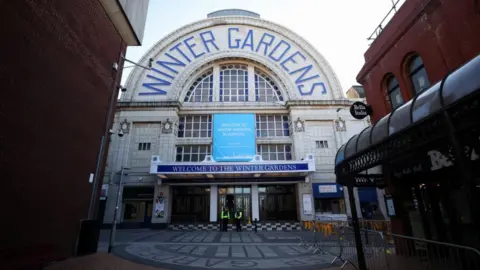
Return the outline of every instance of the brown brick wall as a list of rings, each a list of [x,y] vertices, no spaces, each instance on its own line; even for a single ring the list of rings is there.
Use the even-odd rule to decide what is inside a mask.
[[[409,0],[401,8],[380,35],[372,44],[365,54],[366,63],[357,77],[357,81],[364,86],[367,100],[374,110],[372,120],[373,124],[390,111],[390,106],[385,96],[384,81],[386,73],[393,73],[399,82],[405,100],[412,99],[412,88],[406,70],[409,55],[415,51],[421,56],[432,85],[446,75],[449,70],[454,70],[480,53],[480,8],[475,5],[476,0]]]
[[[449,72],[459,67],[480,53],[480,8],[477,0],[408,0],[395,15],[388,25],[365,53],[365,64],[357,76],[357,81],[364,86],[367,102],[373,107],[372,124],[376,122],[391,111],[384,85],[385,76],[389,73],[393,73],[398,80],[405,102],[413,97],[411,84],[407,71],[408,56],[415,52],[421,56],[430,81],[432,85],[440,80]],[[409,229],[404,219],[398,218],[392,218],[393,231],[399,234],[409,234]]]
[[[103,133],[114,74],[110,66],[118,59],[120,51],[125,51],[125,46],[99,2],[95,0],[16,0],[0,2],[0,33],[2,38],[0,48],[2,55],[0,62],[0,87],[2,95],[0,102],[0,176],[1,182],[0,197],[2,208],[0,215],[0,251],[11,256],[14,251],[18,256],[15,261],[24,263],[35,258],[36,254],[45,253],[49,260],[72,256],[79,227],[79,220],[87,218],[92,185],[88,183],[89,174],[94,172],[101,137]]]

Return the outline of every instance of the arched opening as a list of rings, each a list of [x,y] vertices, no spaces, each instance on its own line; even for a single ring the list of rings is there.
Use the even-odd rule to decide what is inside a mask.
[[[284,100],[281,91],[272,78],[263,72],[255,68],[255,91],[256,101],[263,102],[271,102],[282,101]]]
[[[420,56],[419,55],[415,55],[409,59],[408,70],[409,78],[412,84],[412,86],[413,94],[416,95],[421,92],[429,88],[431,84],[430,83],[427,73],[422,60]]]
[[[404,102],[401,91],[398,81],[393,74],[389,74],[386,78],[386,90],[388,97],[389,102],[391,106],[392,111],[393,110],[402,105]]]
[[[220,101],[227,102],[239,102],[248,101],[248,74],[247,65],[239,64],[230,64],[226,65],[220,65]]]
[[[212,102],[213,98],[213,69],[209,69],[209,70],[205,72],[196,79],[190,87],[186,94],[184,101],[187,102]]]

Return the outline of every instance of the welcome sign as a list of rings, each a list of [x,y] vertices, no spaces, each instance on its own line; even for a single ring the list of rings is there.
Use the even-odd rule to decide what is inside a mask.
[[[270,32],[261,28],[242,25],[232,25],[228,26],[216,26],[203,29],[197,32],[191,33],[173,42],[156,56],[151,70],[145,76],[139,96],[157,96],[167,95],[171,87],[172,83],[187,66],[204,57],[223,51],[241,51],[256,55],[274,63],[282,70],[286,72],[294,83],[299,94],[303,96],[315,96],[320,97],[327,94],[327,88],[324,82],[325,76],[306,51],[302,49],[293,41],[278,33]]]
[[[253,159],[256,152],[255,139],[255,114],[214,114],[213,119],[213,157],[215,161],[224,162],[233,162],[250,161]]]

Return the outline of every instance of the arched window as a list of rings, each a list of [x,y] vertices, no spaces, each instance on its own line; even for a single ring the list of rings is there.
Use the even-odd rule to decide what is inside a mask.
[[[430,87],[430,83],[422,60],[420,56],[417,55],[410,60],[409,69],[409,76],[412,83],[414,94],[417,94]]]
[[[269,102],[282,101],[284,100],[281,92],[278,87],[272,79],[267,75],[259,70],[255,70],[255,89],[256,101],[263,102]]]
[[[402,95],[397,79],[392,75],[390,75],[387,80],[387,90],[388,96],[392,109],[393,110],[400,106],[404,103]]]
[[[213,94],[213,78],[212,69],[210,69],[195,80],[187,92],[184,101],[187,102],[212,102]]]
[[[226,65],[220,65],[220,101],[227,102],[239,102],[248,101],[248,73],[246,65],[236,64],[230,64]]]

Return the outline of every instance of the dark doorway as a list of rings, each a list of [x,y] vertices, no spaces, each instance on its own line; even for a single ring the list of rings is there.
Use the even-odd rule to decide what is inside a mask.
[[[295,192],[295,185],[269,185],[267,186],[259,186],[259,208],[260,220],[263,221],[275,220],[276,221],[286,221],[297,220],[297,208]]]
[[[186,223],[193,224],[197,222],[207,222],[211,219],[209,218],[210,212],[210,187],[204,187],[200,186],[194,187],[174,186],[172,189],[172,199],[173,197],[172,209],[171,222],[180,223]]]
[[[228,194],[226,197],[226,206],[231,214],[232,213],[233,213],[235,207],[234,206],[234,198],[235,198],[233,194]]]

